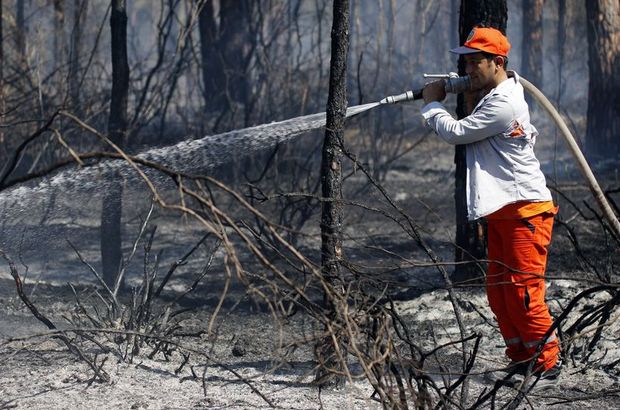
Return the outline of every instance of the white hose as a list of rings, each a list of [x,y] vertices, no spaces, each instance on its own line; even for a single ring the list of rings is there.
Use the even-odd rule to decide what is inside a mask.
[[[603,213],[604,217],[611,227],[616,239],[620,240],[620,223],[617,216],[614,213],[585,158],[569,129],[557,111],[543,93],[531,83],[522,77],[520,77],[520,81],[526,91],[528,91],[549,114],[556,124],[574,156],[576,161]]]

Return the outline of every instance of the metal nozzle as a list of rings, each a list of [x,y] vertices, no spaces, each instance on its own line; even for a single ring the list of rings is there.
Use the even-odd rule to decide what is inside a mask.
[[[457,73],[451,72],[447,74],[424,74],[424,78],[440,78],[445,80],[445,89],[446,93],[456,93],[456,94],[471,90],[471,82],[469,76],[460,77]],[[378,102],[381,104],[391,104],[422,99],[422,95],[423,89],[413,90],[407,91],[401,94],[386,97]]]
[[[423,76],[425,78],[441,78],[439,79],[446,78],[451,78],[450,74],[430,74],[424,73]]]
[[[450,72],[446,74],[430,74],[424,73],[423,76],[425,78],[441,78],[446,79],[455,78],[459,78],[459,77],[458,73],[454,72]]]
[[[388,96],[380,101],[381,104],[393,104],[398,102],[412,100],[413,98],[413,92],[411,91],[407,91],[404,93],[396,95]]]
[[[422,98],[422,89],[418,90],[410,90],[398,95],[394,95],[386,97],[380,101],[380,104],[393,104],[401,102],[410,101],[416,100]]]

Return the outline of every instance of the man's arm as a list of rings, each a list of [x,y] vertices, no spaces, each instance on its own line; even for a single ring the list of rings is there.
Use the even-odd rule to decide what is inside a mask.
[[[445,88],[446,84],[445,80],[439,80],[426,84],[423,90],[423,97],[426,105],[435,101],[440,102],[446,97]],[[466,115],[470,115],[476,106],[485,95],[482,91],[478,90],[474,91],[467,91],[463,93],[465,105],[465,111]]]
[[[475,113],[460,120],[454,119],[448,112],[442,104],[435,100],[426,105],[422,109],[422,114],[428,126],[432,128],[442,139],[451,144],[466,144],[482,140],[504,132],[509,126],[514,117],[512,107],[505,97],[499,96],[493,96],[482,105]]]

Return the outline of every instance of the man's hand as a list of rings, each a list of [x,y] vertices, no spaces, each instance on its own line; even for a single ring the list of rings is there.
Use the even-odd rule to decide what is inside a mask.
[[[445,80],[438,80],[433,82],[426,84],[423,90],[423,98],[426,104],[436,101],[440,101],[444,100],[446,96],[445,87]]]

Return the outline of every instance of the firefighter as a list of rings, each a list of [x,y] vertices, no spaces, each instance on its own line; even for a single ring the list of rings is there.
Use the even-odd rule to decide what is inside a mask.
[[[466,74],[471,78],[472,91],[465,93],[466,110],[471,114],[460,120],[454,119],[440,102],[445,98],[444,80],[428,83],[423,90],[424,106],[421,111],[426,124],[449,144],[465,144],[467,167],[466,191],[469,220],[486,218],[488,230],[488,257],[490,261],[486,274],[486,288],[489,305],[496,317],[506,345],[506,354],[512,363],[506,370],[514,368],[517,374],[524,374],[532,360],[536,385],[540,387],[557,382],[562,365],[558,340],[555,332],[545,337],[553,322],[545,300],[544,275],[554,216],[558,209],[554,204],[533,149],[538,132],[530,122],[529,110],[517,72],[506,70],[510,45],[508,40],[500,31],[493,28],[477,27],[472,30],[463,46],[449,50],[464,57]],[[543,350],[537,355],[539,345]]]

